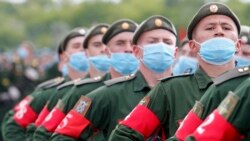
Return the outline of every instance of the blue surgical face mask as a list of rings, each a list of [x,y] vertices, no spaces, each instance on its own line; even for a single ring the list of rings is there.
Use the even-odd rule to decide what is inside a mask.
[[[194,73],[196,71],[198,64],[198,60],[195,58],[187,56],[181,56],[178,60],[178,61],[175,65],[173,70],[173,74],[176,75],[188,73]]]
[[[124,75],[128,75],[134,73],[138,70],[139,62],[137,58],[131,53],[112,53],[111,58],[111,65],[114,69],[115,70],[121,74]]]
[[[20,57],[21,59],[22,57],[22,59],[27,57],[28,55],[28,51],[27,50],[23,48],[19,48],[17,51],[17,52]]]
[[[199,56],[206,62],[210,64],[217,65],[223,65],[231,61],[236,51],[236,47],[234,42],[232,40],[222,37],[216,37],[218,38],[213,38],[206,41],[200,44],[200,49]]]
[[[110,62],[111,64],[110,59],[107,55],[97,55],[99,56],[90,57],[89,60],[90,62],[94,67],[95,68],[99,71],[103,72],[107,72],[108,71],[110,67]]]
[[[64,64],[61,71],[63,76],[67,76],[68,74],[68,68],[67,64]]]
[[[79,72],[84,72],[88,71],[89,66],[87,57],[86,56],[83,52],[79,52],[72,54],[70,57],[69,63],[70,67],[71,67],[75,70]]]
[[[162,73],[166,70],[173,64],[174,60],[174,47],[173,47],[161,42],[162,43],[158,43],[152,44],[144,45],[142,49],[144,50],[143,53],[142,63],[149,69],[155,72],[156,73]]]
[[[250,66],[250,59],[245,57],[240,56],[236,56],[236,62],[237,60],[236,67]]]

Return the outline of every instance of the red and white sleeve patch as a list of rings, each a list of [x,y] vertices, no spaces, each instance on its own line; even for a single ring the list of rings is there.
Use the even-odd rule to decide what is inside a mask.
[[[193,135],[197,141],[228,141],[230,140],[235,141],[239,141],[243,139],[243,136],[226,120],[220,115],[217,109],[207,117],[204,121],[196,130]]]
[[[194,132],[198,126],[202,123],[202,120],[191,110],[185,118],[181,123],[178,129],[175,134],[176,138],[178,138],[180,140],[185,140],[186,137]]]
[[[48,105],[44,106],[43,110],[41,111],[38,117],[35,122],[36,127],[40,126],[46,117],[49,113],[49,111],[47,107],[47,106]]]
[[[56,132],[63,135],[69,136],[74,138],[78,138],[83,130],[90,124],[89,120],[88,120],[79,113],[74,110],[71,110],[59,125],[55,131]]]
[[[54,131],[59,124],[63,119],[65,116],[65,115],[58,107],[54,107],[56,108],[53,108],[51,112],[48,114],[44,120],[41,125],[45,127],[49,132],[54,132]]]
[[[149,137],[155,130],[160,124],[160,122],[156,115],[146,107],[142,105],[137,105],[132,112],[122,121],[119,123],[121,124],[131,128],[136,131],[143,135],[145,139]]]
[[[17,123],[18,124],[24,128],[26,128],[28,124],[29,125],[31,123],[33,123],[36,119],[38,115],[37,114],[29,105],[30,104],[19,104],[19,108],[18,106],[17,110],[14,115],[14,119]]]

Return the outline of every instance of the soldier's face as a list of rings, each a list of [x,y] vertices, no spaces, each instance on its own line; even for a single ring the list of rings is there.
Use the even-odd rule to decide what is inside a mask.
[[[77,52],[84,51],[83,46],[83,42],[85,38],[86,37],[80,36],[73,38],[69,40],[67,46],[66,45],[66,50],[64,51],[63,56],[65,59],[63,60],[69,60],[69,58],[72,54]]]
[[[70,55],[77,52],[82,51],[83,51],[83,42],[85,38],[86,37],[80,36],[78,37],[73,38],[70,40],[69,41],[67,45],[66,50],[65,52],[69,55]]]
[[[109,49],[111,52],[112,53],[119,53],[117,52],[122,53],[120,52],[128,53],[132,53],[133,49],[132,48],[132,43],[131,45],[132,41],[133,33],[131,32],[123,32],[119,34],[118,34],[111,39],[108,43],[107,45]]]
[[[201,43],[209,39],[217,37],[224,37],[232,40],[235,42],[237,42],[237,47],[241,46],[240,45],[240,43],[238,39],[238,35],[237,28],[235,24],[232,19],[227,16],[221,15],[212,15],[206,17],[199,22],[194,30],[192,35],[193,39],[193,40],[190,41],[189,44],[192,50],[193,49],[195,45],[197,47],[196,49],[198,53],[199,49],[199,45],[194,41]]]
[[[235,24],[232,19],[227,16],[221,15],[213,15],[206,17],[199,22],[194,30],[193,34],[193,38],[199,42],[203,42],[209,39],[216,37],[223,37],[228,38],[234,41],[237,41],[238,37],[237,28]]]
[[[99,34],[99,35],[94,36],[89,40],[88,44],[88,48],[86,50],[87,55],[90,57],[91,57],[103,54],[105,53],[106,46],[102,43],[102,39],[103,35]]]
[[[143,50],[139,49],[138,51],[138,47],[143,47],[144,45],[157,43],[162,42],[172,47],[176,47],[176,38],[174,34],[167,30],[161,29],[157,29],[153,30],[146,32],[142,34],[138,41],[137,47],[135,52],[136,52],[136,56],[139,58],[142,58],[143,54]],[[176,49],[177,51],[177,48]]]

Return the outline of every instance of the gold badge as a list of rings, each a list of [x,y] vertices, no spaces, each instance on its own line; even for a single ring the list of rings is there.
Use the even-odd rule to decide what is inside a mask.
[[[215,13],[219,10],[218,9],[217,5],[211,5],[210,8],[210,12]]]
[[[81,97],[76,104],[73,109],[77,112],[84,116],[87,112],[91,104],[91,99],[87,97],[83,96],[81,96]]]
[[[226,119],[228,119],[232,113],[237,104],[239,100],[239,97],[234,93],[230,91],[226,98],[224,99],[218,107],[218,111],[220,114],[221,115]]]
[[[122,23],[121,28],[124,29],[124,30],[129,28],[129,24],[127,22],[123,22],[125,23]]]
[[[155,19],[155,25],[158,27],[162,26],[163,23],[161,19]]]
[[[247,43],[248,41],[248,40],[247,36],[242,36],[241,39],[243,43]]]
[[[83,29],[81,29],[77,32],[80,34],[84,35],[85,34],[85,30]]]
[[[100,30],[102,34],[103,32],[103,34],[106,33],[107,29],[106,27],[102,27]]]

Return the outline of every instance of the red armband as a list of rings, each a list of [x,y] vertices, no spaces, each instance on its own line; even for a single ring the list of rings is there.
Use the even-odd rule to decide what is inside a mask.
[[[202,120],[191,110],[185,118],[181,123],[178,129],[175,134],[176,138],[178,138],[180,140],[185,140],[186,137],[194,132],[198,126],[202,123]]]
[[[209,115],[206,119],[196,130],[193,135],[194,136],[196,140],[201,141],[232,141],[239,141],[243,139],[243,137],[226,119],[219,114],[217,108],[214,112]]]
[[[63,119],[65,116],[65,115],[59,108],[55,107],[46,117],[44,121],[43,121],[41,125],[45,127],[49,132],[54,132],[54,131],[59,124]]]
[[[36,127],[40,126],[46,117],[49,113],[49,109],[48,111],[47,106],[44,106],[43,110],[42,110],[38,116],[38,117],[35,122]]]
[[[152,112],[146,107],[142,105],[139,105],[134,108],[134,110],[124,119],[126,120],[121,121],[120,124],[124,125],[131,128],[136,131],[143,135],[145,139],[149,137],[160,124],[160,122],[156,115]]]
[[[55,131],[56,132],[63,135],[69,136],[74,138],[78,138],[83,130],[90,124],[89,120],[87,119],[79,113],[74,110],[71,110],[63,120],[60,124]]]
[[[13,108],[15,113],[16,112],[21,108],[21,107],[29,104],[33,98],[32,96],[28,96],[26,97],[22,100]]]
[[[34,122],[35,121],[37,117],[37,113],[28,105],[30,104],[24,104],[26,105],[21,105],[20,107],[20,104],[17,110],[14,115],[14,119],[17,123],[18,124],[24,128],[26,128],[29,124]]]

